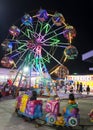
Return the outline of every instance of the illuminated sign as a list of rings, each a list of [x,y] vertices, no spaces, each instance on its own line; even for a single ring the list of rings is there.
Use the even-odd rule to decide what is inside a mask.
[[[67,75],[67,80],[71,81],[69,80],[71,80],[75,82],[77,85],[77,81],[79,84],[81,81],[84,86],[85,86],[89,85],[91,89],[92,88],[93,90],[93,75],[69,75],[68,77]]]

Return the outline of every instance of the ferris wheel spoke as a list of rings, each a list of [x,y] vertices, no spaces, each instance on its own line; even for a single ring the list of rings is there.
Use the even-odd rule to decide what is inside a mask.
[[[17,49],[17,51],[24,51],[27,47],[27,42],[29,41],[23,40],[16,40],[17,45],[16,43]]]
[[[54,33],[55,32],[62,30],[65,26],[61,26],[61,27],[54,29],[52,29],[54,30],[44,35],[44,37]]]
[[[39,33],[40,36],[41,34],[41,33],[43,30],[43,23],[39,21],[40,28]]]
[[[32,27],[31,29],[31,25],[30,27],[26,27],[25,33],[26,33],[29,38],[33,38],[34,36],[34,31]]]
[[[50,33],[50,31],[53,27],[55,24],[49,25],[51,24],[47,23],[44,28],[45,29],[45,33],[44,37],[46,37],[46,36],[51,34],[55,32],[51,31]]]
[[[47,52],[44,48],[41,49],[45,52],[53,59],[59,64],[62,65],[61,62],[60,62],[54,57],[49,53],[48,54],[48,50]]]
[[[48,63],[50,63],[50,59],[49,56],[45,56],[47,57],[43,57],[43,60]]]
[[[23,57],[28,50],[27,48],[24,52],[19,58],[15,64],[17,67],[17,63],[18,64],[20,60],[22,60]],[[13,68],[14,70],[14,67]]]
[[[13,53],[10,52],[6,54],[4,55],[6,56],[10,56],[8,55],[15,53],[13,52],[18,52],[18,49],[16,49],[11,52]]]
[[[52,57],[55,53],[57,49],[57,47],[52,47],[49,52],[50,55],[51,53]],[[50,63],[50,60],[51,58],[47,53],[45,57],[43,57],[44,61]]]
[[[51,22],[52,18],[50,18],[47,23],[43,26],[43,24],[44,23],[40,22],[41,29],[40,27],[40,33],[41,35],[44,30],[45,34],[43,37],[45,37],[50,30],[51,30],[54,25],[55,24],[50,25],[49,23]]]
[[[33,32],[35,32],[33,25],[34,24],[30,24],[31,29],[32,27]]]
[[[25,37],[26,35],[26,39],[27,37],[30,41],[31,39],[32,38],[28,36],[30,35],[28,35],[23,31],[21,30],[22,33]],[[27,29],[27,31],[28,31],[28,30]],[[33,34],[33,36],[34,36],[34,35]]]
[[[54,48],[53,46],[52,50],[51,48],[49,53],[53,56],[57,49],[57,47]]]
[[[27,40],[15,39],[8,39],[9,42],[13,42],[13,44],[19,43],[20,45],[23,41],[24,43],[25,44]]]
[[[47,36],[48,34],[52,34],[53,32],[50,32],[50,31],[52,28],[55,25],[53,24],[50,26],[49,24],[46,25],[46,31],[45,31],[45,34],[44,37]],[[49,32],[50,32],[50,33]]]
[[[20,45],[22,46],[18,47],[18,50],[22,50],[20,49],[24,50],[23,46],[24,47],[28,46],[26,45]]]
[[[65,31],[55,34],[52,36],[41,42],[44,43],[52,39],[53,38],[58,36],[64,34]]]
[[[52,43],[52,42],[47,42],[47,43],[42,44],[42,46],[50,46],[51,47],[53,46],[53,47],[62,47],[65,48],[66,46],[70,45],[70,43],[58,43],[58,44]],[[49,44],[49,43],[51,43]],[[63,44],[61,45],[61,44]],[[63,45],[63,46],[62,46]]]
[[[43,59],[44,61],[50,63],[50,60],[51,58],[47,53],[45,57],[43,57]],[[57,48],[58,47],[54,48],[51,48],[49,52],[52,56],[54,55]]]
[[[37,33],[38,23],[39,25],[39,21],[38,19],[36,24],[34,33],[36,34]]]
[[[65,60],[64,62],[65,59],[64,54],[60,60],[60,62],[64,64]]]
[[[35,29],[31,30],[30,28],[28,28],[24,31],[27,31],[25,32],[28,37],[31,38],[35,38],[35,35],[39,36],[38,35],[38,33],[33,30]]]
[[[62,21],[64,25],[56,29],[54,29],[55,32],[67,26],[67,24],[66,23]],[[52,22],[53,24],[51,24],[51,27],[44,36],[51,34],[53,31],[52,31],[49,33],[48,33],[53,26],[55,25],[56,27],[55,23],[53,23],[53,20]],[[52,20],[52,17],[56,14],[53,15],[49,14],[47,15],[52,16],[49,20],[48,24],[50,21],[51,20]],[[56,23],[57,21],[59,19],[56,19]]]
[[[17,53],[12,55],[12,56],[9,57],[13,58],[19,55],[25,51],[23,51],[19,52],[21,51],[17,51]]]

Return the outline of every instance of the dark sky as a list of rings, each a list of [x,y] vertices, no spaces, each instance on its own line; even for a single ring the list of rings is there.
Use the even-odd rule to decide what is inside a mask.
[[[26,13],[30,13],[29,12],[34,10],[38,10],[41,8],[48,10],[55,11],[53,12],[57,11],[63,14],[67,22],[75,27],[77,34],[77,35],[73,42],[73,45],[76,46],[79,52],[79,54],[76,60],[66,62],[65,64],[68,68],[71,74],[75,72],[80,73],[78,74],[87,73],[92,73],[88,71],[89,67],[92,67],[93,65],[93,64],[85,62],[82,62],[82,57],[81,59],[82,54],[88,51],[93,49],[92,40],[93,35],[92,31],[93,25],[93,1],[91,0],[81,1],[83,0],[0,0],[0,43],[5,39],[8,33],[8,30],[10,26],[14,23]],[[0,50],[0,59],[2,56],[2,50]],[[53,67],[51,64],[47,67],[49,67],[49,69]]]

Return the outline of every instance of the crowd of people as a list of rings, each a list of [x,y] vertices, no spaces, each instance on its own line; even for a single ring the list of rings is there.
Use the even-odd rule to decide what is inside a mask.
[[[83,94],[81,93],[86,92],[87,95],[89,95],[91,90],[90,91],[90,86],[88,85],[86,86],[82,84],[82,82],[79,83],[78,81],[77,84],[72,84],[68,83],[61,85],[53,86],[49,86],[38,88],[40,89],[39,94],[39,96],[45,95],[49,96],[53,95],[51,96],[56,95],[59,93],[57,92],[62,92],[63,93],[64,91],[65,94],[69,92],[70,93],[78,93]],[[20,95],[20,92],[22,88],[21,88],[14,86],[15,85],[10,86],[6,83],[3,87],[4,88],[0,89],[0,100],[3,96],[7,96],[12,95],[13,98],[18,97],[16,96]],[[27,93],[29,91],[30,91],[29,87],[28,89],[26,88]]]
[[[17,97],[19,94],[19,89],[21,89],[15,86],[9,86],[6,82],[5,86],[4,84],[1,90],[0,88],[0,98],[7,96],[13,95],[12,96],[13,98]]]
[[[87,85],[86,86],[81,83],[83,82],[78,83],[77,81],[77,84],[72,83],[74,84],[68,83],[67,83],[61,86],[58,85],[57,88],[58,91],[63,90],[65,94],[68,92],[80,93],[81,95],[83,92],[87,92],[86,93],[88,96],[89,94],[91,90],[90,91],[90,87],[91,86]]]

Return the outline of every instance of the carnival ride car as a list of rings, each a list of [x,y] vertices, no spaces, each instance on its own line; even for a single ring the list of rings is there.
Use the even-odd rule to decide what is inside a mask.
[[[80,119],[79,112],[76,110],[78,109],[77,105],[75,106],[73,106],[73,105],[68,108],[67,109],[68,112],[66,116],[62,116],[61,112],[60,114],[59,111],[59,106],[60,104],[58,100],[50,100],[46,102],[45,109],[43,106],[43,101],[41,100],[36,100],[30,101],[30,99],[28,95],[26,94],[25,94],[18,96],[16,99],[16,105],[15,110],[18,115],[31,120],[35,120],[39,119],[42,122],[43,119],[43,125],[48,124],[46,125],[61,126],[63,127],[66,126],[68,127],[69,126],[73,127],[78,125]],[[37,122],[36,124],[41,124]]]

